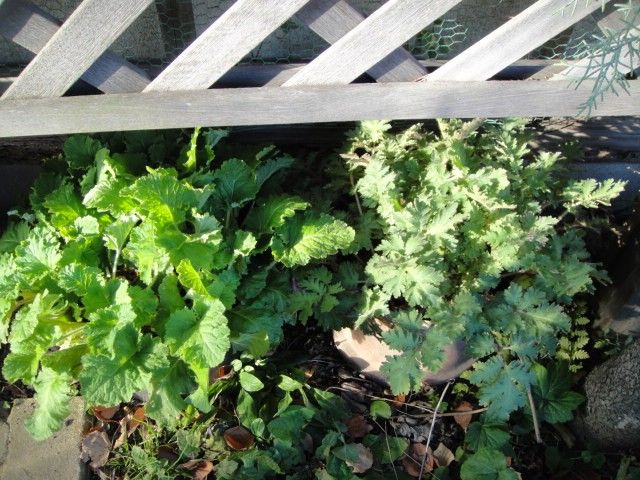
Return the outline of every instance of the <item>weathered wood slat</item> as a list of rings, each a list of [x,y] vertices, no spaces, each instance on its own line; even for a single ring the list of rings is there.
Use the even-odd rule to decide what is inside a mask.
[[[181,54],[152,81],[145,91],[171,91],[204,89],[210,86],[235,65],[249,52],[306,4],[310,0],[238,0],[209,27]]]
[[[12,120],[0,123],[0,137],[61,134],[76,132],[119,131],[146,129],[187,128],[198,126],[268,125],[359,120],[384,118],[403,119],[533,116],[573,116],[590,92],[593,85],[585,82],[579,89],[570,89],[568,82],[510,81],[483,81],[479,82],[417,82],[378,84],[356,84],[335,86],[269,87],[238,89],[218,89],[176,92],[152,92],[145,94],[120,94],[41,99],[7,100],[0,102],[0,118]],[[610,97],[599,108],[598,115],[639,115],[640,105],[626,97]],[[631,81],[630,91],[633,99],[640,95],[640,81]]]
[[[74,11],[64,24],[51,37],[8,90],[4,93],[3,98],[29,98],[61,96],[77,80],[102,56],[106,50],[131,23],[151,4],[153,0],[84,0],[82,4]],[[107,77],[124,68],[113,56],[107,55],[105,63],[98,64],[94,72],[100,77]],[[30,19],[43,25],[43,17],[31,17]],[[46,27],[51,32],[51,24]]]
[[[5,0],[0,3],[0,35],[37,54],[58,30],[61,22],[27,0]],[[86,82],[106,93],[125,93],[142,91],[149,82],[149,77],[143,70],[111,52],[106,52],[80,77]]]
[[[436,72],[424,79],[428,81],[468,81],[488,79],[512,63],[560,33],[602,6],[600,1],[550,0],[538,0],[537,2],[452,59]]]
[[[349,83],[389,55],[393,51],[460,2],[460,0],[390,0],[371,15],[321,54],[300,72],[295,75],[283,85],[287,86],[333,84],[345,84]]]
[[[296,18],[306,25],[330,44],[335,43],[365,20],[365,16],[344,0],[313,0],[296,14]],[[369,74],[379,82],[412,81],[423,76],[427,73],[420,63],[407,51],[403,48],[399,48],[368,70]]]

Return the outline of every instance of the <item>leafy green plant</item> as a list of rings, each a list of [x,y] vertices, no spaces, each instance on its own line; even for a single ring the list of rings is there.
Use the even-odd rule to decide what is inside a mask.
[[[34,387],[39,406],[26,425],[35,438],[45,438],[58,429],[68,413],[68,399],[78,388],[88,405],[111,405],[129,401],[136,391],[148,391],[147,414],[158,422],[172,424],[189,404],[204,412],[210,410],[209,369],[223,362],[227,356],[246,352],[259,359],[281,341],[283,325],[307,318],[312,312],[329,313],[335,306],[334,296],[344,289],[327,268],[312,264],[351,246],[355,233],[349,226],[325,212],[317,211],[304,199],[286,194],[277,180],[295,161],[270,147],[244,158],[217,159],[214,149],[226,133],[219,130],[195,131],[189,142],[164,134],[114,136],[106,143],[84,136],[71,137],[65,144],[64,156],[51,162],[30,196],[31,209],[6,231],[0,243],[0,342],[8,341],[11,350],[3,365],[3,376],[12,383],[19,380]],[[292,295],[295,285],[294,269],[299,267],[302,280],[313,286],[304,298]],[[247,390],[260,387],[247,370],[240,375]]]
[[[367,278],[358,326],[375,332],[376,324],[369,320],[383,316],[392,328],[380,334],[383,340],[399,354],[387,358],[383,368],[395,393],[404,393],[421,388],[424,368],[436,370],[443,360],[443,348],[456,340],[465,340],[469,356],[479,359],[466,377],[477,389],[480,403],[488,407],[487,418],[500,423],[527,404],[527,393],[535,381],[533,366],[538,359],[552,358],[558,350],[558,337],[571,330],[574,297],[593,289],[594,280],[605,281],[607,275],[590,262],[582,236],[582,227],[591,221],[587,210],[608,205],[624,187],[624,182],[567,179],[559,154],[531,154],[523,124],[516,121],[487,125],[485,133],[460,137],[461,123],[442,123],[442,137],[436,138],[416,126],[395,135],[384,122],[366,122],[353,132],[343,154],[355,186],[356,206],[364,216],[373,212],[382,232],[375,238],[366,269]]]

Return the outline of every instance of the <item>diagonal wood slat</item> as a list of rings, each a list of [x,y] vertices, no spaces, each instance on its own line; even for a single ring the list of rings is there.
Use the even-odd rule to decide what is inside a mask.
[[[388,0],[385,4],[320,55],[301,71],[286,82],[284,86],[324,84],[348,84],[386,57],[393,51],[460,2],[462,0]]]
[[[530,116],[572,116],[591,92],[592,85],[589,81],[577,89],[569,88],[569,82],[511,81],[481,81],[477,82],[407,82],[321,86],[244,88],[239,95],[238,89],[216,89],[176,92],[150,92],[146,94],[120,94],[42,99],[8,100],[0,102],[0,118],[11,118],[10,122],[0,122],[0,137],[89,132],[173,128],[188,128],[196,126],[265,125],[317,122],[351,121],[385,118],[403,119],[493,117]],[[600,107],[599,115],[636,115],[639,107],[624,96],[608,98]],[[630,92],[634,97],[640,94],[640,81],[631,81]]]
[[[0,3],[0,35],[34,53],[39,53],[50,39],[60,29],[60,23],[57,19],[35,5],[25,0],[5,0]],[[108,93],[127,93],[138,92],[144,89],[149,82],[148,75],[141,69],[120,57],[110,52],[105,52],[80,78],[102,91]]]
[[[538,0],[537,2],[452,59],[439,69],[423,80],[430,81],[468,81],[489,79],[500,71],[593,12],[603,4],[599,1],[569,0]]]
[[[310,0],[238,0],[208,28],[181,54],[152,81],[145,91],[171,91],[205,89],[212,85],[269,35],[295,14],[302,7]]]
[[[4,94],[2,98],[19,98],[52,97],[63,95],[88,69],[144,10],[151,4],[153,0],[84,0],[23,71],[18,78]]]
[[[365,16],[344,0],[313,0],[296,14],[296,18],[310,28],[317,34],[330,44],[335,43],[365,20]],[[403,48],[398,48],[380,62],[366,72],[379,82],[412,81],[425,75],[427,71],[410,53]]]

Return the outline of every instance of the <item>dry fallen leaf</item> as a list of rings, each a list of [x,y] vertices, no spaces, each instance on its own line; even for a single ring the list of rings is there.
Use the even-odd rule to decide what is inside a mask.
[[[225,431],[223,436],[226,443],[231,449],[236,450],[245,450],[250,448],[254,445],[255,441],[254,435],[242,426],[237,426],[229,429]]]
[[[118,432],[118,436],[115,440],[113,446],[114,450],[118,448],[125,443],[128,435],[127,422],[127,417],[123,417],[119,422]]]
[[[90,461],[90,466],[95,469],[102,467],[107,463],[111,449],[111,443],[106,433],[100,430],[95,430],[88,433],[84,438],[81,445],[81,458],[85,463]]]
[[[121,408],[118,406],[111,407],[93,406],[92,410],[97,419],[101,421],[106,422],[110,421],[118,412]]]
[[[392,403],[395,407],[399,408],[403,406],[405,403],[406,399],[406,395],[402,394],[399,394],[393,398]]]
[[[468,427],[472,420],[473,414],[462,414],[454,416],[454,419],[457,424],[461,426],[464,431],[466,431]],[[454,408],[453,412],[464,412],[474,410],[473,405],[466,401],[462,401]]]
[[[420,474],[420,469],[425,453],[425,445],[421,443],[412,443],[408,450],[402,458],[402,463],[405,469],[406,473],[413,477],[418,477]],[[431,448],[429,447],[427,451],[427,456],[423,472],[423,478],[425,477],[425,473],[428,473],[432,471],[434,467],[434,456]]]
[[[214,467],[211,461],[205,460],[191,460],[179,465],[185,469],[193,472],[193,480],[203,480],[207,479],[209,473],[213,471]]]
[[[433,457],[437,466],[444,467],[448,466],[455,460],[455,456],[451,450],[442,443],[441,442],[433,453]]]
[[[229,365],[221,365],[214,368],[209,369],[209,379],[211,384],[219,380],[223,380],[227,379],[231,377],[233,373],[233,368]]]
[[[140,424],[144,422],[145,418],[145,410],[143,406],[139,406],[141,407],[137,407],[133,413],[127,416],[127,423],[128,437],[137,429]]]
[[[362,438],[371,431],[373,427],[367,423],[363,415],[354,415],[354,416],[344,421],[344,422],[347,427],[347,431],[348,435],[352,438]]]
[[[357,460],[352,461],[348,459],[344,462],[352,469],[353,473],[363,473],[369,470],[373,465],[373,455],[369,448],[361,444],[353,444],[358,451],[358,456]]]

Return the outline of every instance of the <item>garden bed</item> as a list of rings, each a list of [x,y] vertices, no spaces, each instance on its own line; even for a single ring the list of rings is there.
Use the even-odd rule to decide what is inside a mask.
[[[614,249],[634,236],[627,222],[637,186],[634,170],[623,164],[595,175],[567,175],[561,156],[530,151],[523,122],[485,123],[477,133],[455,122],[440,122],[438,134],[371,121],[355,127],[342,147],[333,139],[320,148],[281,145],[281,151],[236,140],[225,131],[162,132],[69,137],[62,156],[48,160],[30,198],[31,206],[14,212],[1,244],[0,281],[5,334],[11,347],[4,350],[2,396],[7,401],[34,391],[39,406],[26,426],[36,438],[47,438],[65,422],[68,398],[81,393],[95,420],[83,443],[83,456],[98,478],[354,478],[416,478],[422,472],[433,478],[602,478],[631,478],[639,472],[633,448],[610,452],[581,440],[571,421],[584,403],[585,373],[623,349],[632,340],[597,329],[599,286],[607,282],[601,266],[613,265]],[[382,383],[362,374],[336,349],[331,331],[354,327],[388,345],[395,353],[381,360]],[[459,378],[442,378],[439,386],[424,384],[424,371],[438,372],[446,346],[462,341],[475,364]],[[611,175],[630,180],[621,204],[610,205],[626,186]]]

